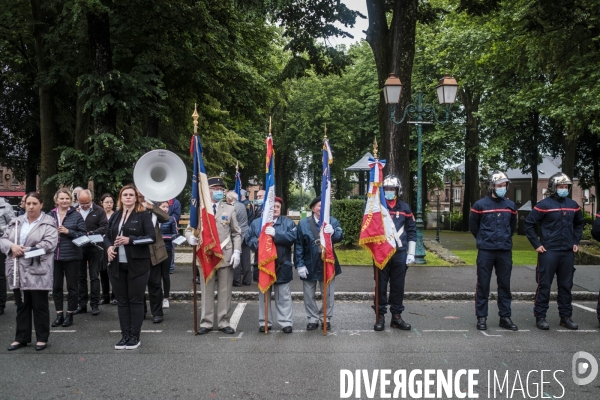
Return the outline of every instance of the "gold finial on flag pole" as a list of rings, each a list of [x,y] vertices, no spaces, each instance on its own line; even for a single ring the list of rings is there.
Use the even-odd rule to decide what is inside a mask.
[[[195,102],[195,107],[194,111],[192,115],[194,126],[194,135],[197,135],[198,125],[198,121],[199,115],[197,111],[197,105]]]
[[[376,160],[378,157],[378,150],[377,141],[375,137],[373,144],[373,155]]]
[[[324,127],[324,138],[327,139],[327,127],[325,122]]]

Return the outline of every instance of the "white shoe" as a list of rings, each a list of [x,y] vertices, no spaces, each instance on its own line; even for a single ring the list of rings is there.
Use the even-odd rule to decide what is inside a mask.
[[[169,308],[169,300],[167,299],[163,299],[162,308]]]

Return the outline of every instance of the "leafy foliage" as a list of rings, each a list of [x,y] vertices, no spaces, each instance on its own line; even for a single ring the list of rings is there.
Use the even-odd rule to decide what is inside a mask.
[[[348,246],[357,245],[360,234],[364,212],[365,205],[365,201],[361,200],[336,200],[332,202],[331,209],[331,215],[339,220],[341,226],[343,231],[344,237],[342,244]]]

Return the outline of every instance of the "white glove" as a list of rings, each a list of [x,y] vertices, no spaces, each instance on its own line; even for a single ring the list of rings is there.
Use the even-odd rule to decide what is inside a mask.
[[[306,267],[304,266],[297,268],[298,275],[303,279],[306,279],[308,274],[308,271]]]
[[[274,237],[275,233],[275,229],[271,226],[270,226],[266,228],[265,231],[266,234],[271,236]]]
[[[193,236],[189,236],[187,239],[188,243],[192,246],[195,246],[199,244],[199,241],[197,237]]]
[[[331,234],[333,234],[335,230],[331,224],[327,224],[324,229],[324,233]]]
[[[406,264],[411,264],[415,262],[415,256],[411,254],[408,254],[406,260]]]
[[[236,269],[240,264],[240,256],[241,252],[238,250],[234,250],[234,252],[231,258],[231,263],[234,269]]]

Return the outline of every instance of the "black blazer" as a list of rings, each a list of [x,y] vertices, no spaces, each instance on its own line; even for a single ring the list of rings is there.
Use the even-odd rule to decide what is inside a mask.
[[[101,235],[105,235],[107,229],[108,223],[105,210],[101,207],[92,202],[90,211],[85,220],[86,225],[88,234],[91,235],[97,234]],[[77,210],[81,212],[80,209]]]
[[[155,231],[150,213],[132,211],[123,227],[122,236],[130,237],[130,243],[124,247],[127,258],[128,270],[131,276],[137,276],[149,272],[151,265],[150,245],[154,243],[156,239]],[[112,246],[119,232],[119,226],[123,211],[119,210],[114,213],[110,219],[108,228],[104,240],[105,248]],[[117,250],[117,254],[109,266],[108,270],[110,274],[118,278],[119,276],[119,256]],[[133,241],[142,239],[152,239],[150,243],[134,245]]]

